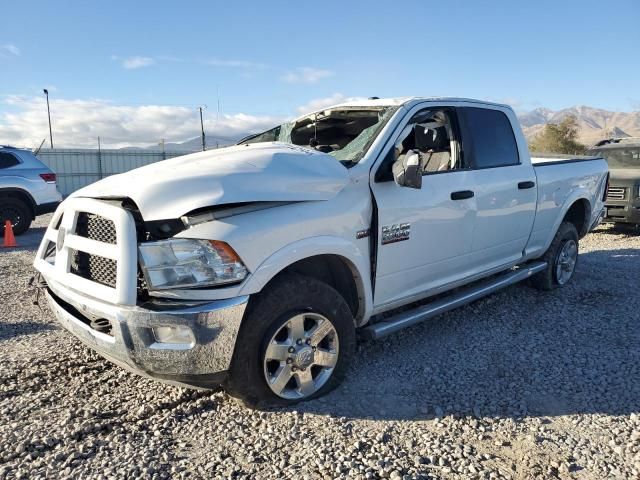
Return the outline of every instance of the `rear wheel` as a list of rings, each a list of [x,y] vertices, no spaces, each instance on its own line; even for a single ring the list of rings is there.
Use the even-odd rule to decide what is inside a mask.
[[[14,234],[19,235],[27,231],[32,221],[32,215],[30,210],[26,203],[19,199],[10,197],[2,197],[0,200],[0,230],[4,237],[5,224],[7,219],[11,222]]]
[[[286,275],[252,299],[236,342],[227,388],[231,394],[254,406],[287,405],[324,395],[338,385],[344,377],[355,348],[355,331],[353,317],[347,304],[340,294],[330,286],[313,278],[296,275]]]
[[[579,241],[577,230],[573,224],[568,222],[563,222],[560,226],[550,246],[541,259],[547,262],[547,267],[541,272],[532,277],[531,282],[534,287],[543,290],[551,290],[566,285],[572,278],[578,261]]]

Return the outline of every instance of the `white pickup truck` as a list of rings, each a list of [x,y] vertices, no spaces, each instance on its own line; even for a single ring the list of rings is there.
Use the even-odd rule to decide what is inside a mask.
[[[51,308],[64,327],[107,359],[141,374],[176,384],[205,388],[221,386],[250,404],[286,404],[322,395],[340,383],[354,354],[357,332],[373,340],[525,279],[541,289],[558,288],[571,280],[578,257],[578,241],[601,220],[608,176],[606,161],[597,158],[531,159],[515,114],[508,106],[466,99],[444,98],[373,99],[326,108],[242,141],[236,146],[179,157],[107,178],[72,194],[56,211],[34,261]]]

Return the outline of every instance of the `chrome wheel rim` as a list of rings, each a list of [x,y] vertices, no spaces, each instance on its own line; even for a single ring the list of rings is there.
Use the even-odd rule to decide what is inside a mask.
[[[325,317],[319,314],[311,312],[305,312],[293,316],[282,325],[269,341],[263,357],[264,375],[269,388],[279,397],[287,399],[304,399],[316,393],[330,378],[337,364],[339,351],[339,341],[337,331],[331,322]]]
[[[556,279],[559,285],[564,285],[569,281],[573,274],[577,260],[578,252],[577,243],[573,240],[567,240],[564,244],[557,257],[556,262]]]

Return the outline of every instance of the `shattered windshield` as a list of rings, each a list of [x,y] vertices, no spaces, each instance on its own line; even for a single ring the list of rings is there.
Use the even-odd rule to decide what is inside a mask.
[[[263,133],[244,139],[239,143],[244,144],[266,142],[283,142],[308,147],[329,154],[348,166],[355,164],[362,158],[383,127],[398,107],[343,107],[341,108],[329,109],[306,116],[291,122],[285,123]]]
[[[595,149],[588,153],[595,155],[600,156],[605,158],[608,164],[610,169],[640,169],[640,147],[627,147]]]

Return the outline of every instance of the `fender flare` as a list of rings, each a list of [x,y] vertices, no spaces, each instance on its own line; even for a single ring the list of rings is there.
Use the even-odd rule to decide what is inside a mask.
[[[373,302],[371,286],[368,280],[370,276],[370,261],[367,253],[362,251],[354,244],[340,237],[328,236],[317,236],[296,241],[282,247],[266,259],[253,271],[245,284],[237,294],[242,295],[247,295],[261,291],[275,276],[291,265],[300,260],[319,255],[333,255],[343,258],[352,270],[357,288],[362,297],[362,315],[357,320],[357,324],[361,325],[370,317],[373,307]]]
[[[556,220],[551,231],[551,234],[545,243],[542,252],[546,252],[552,242],[554,237],[571,206],[579,200],[583,200],[587,202],[589,210],[586,214],[585,223],[585,228],[589,229],[591,225],[592,209],[591,203],[583,190],[580,189],[573,192],[565,200],[562,206],[561,211]],[[582,232],[577,232],[580,237]]]

